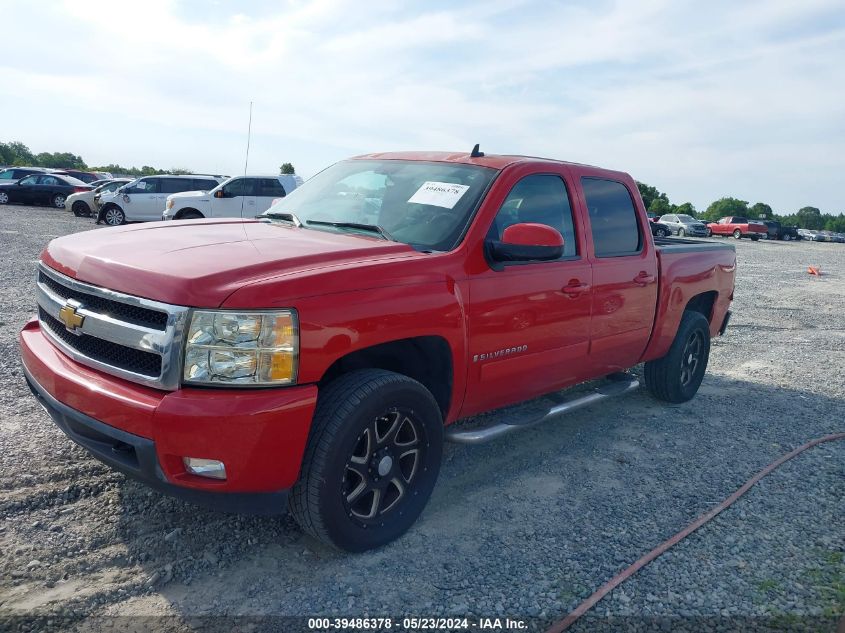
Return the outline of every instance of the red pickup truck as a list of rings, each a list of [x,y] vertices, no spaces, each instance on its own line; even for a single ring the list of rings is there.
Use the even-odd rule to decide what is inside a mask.
[[[740,239],[744,237],[748,237],[754,241],[758,240],[762,237],[766,236],[768,232],[768,227],[761,222],[756,222],[750,221],[746,218],[738,216],[729,216],[719,219],[717,222],[707,225],[713,235],[732,236],[736,239]]]
[[[735,252],[731,245],[653,238],[635,181],[627,174],[578,164],[518,156],[489,156],[473,153],[376,153],[341,162],[318,174],[257,219],[164,222],[84,232],[52,240],[41,255],[36,288],[38,314],[20,333],[22,362],[31,390],[65,433],[102,461],[162,491],[227,510],[272,513],[289,510],[306,531],[342,549],[361,550],[382,545],[406,531],[422,511],[437,479],[444,439],[471,442],[487,440],[514,426],[502,423],[480,429],[454,423],[469,416],[542,396],[584,381],[610,376],[643,362],[647,388],[660,400],[682,403],[695,395],[706,369],[711,337],[725,331],[734,290]],[[593,394],[597,398],[637,386],[629,375]],[[543,412],[546,416],[575,406],[566,403]]]

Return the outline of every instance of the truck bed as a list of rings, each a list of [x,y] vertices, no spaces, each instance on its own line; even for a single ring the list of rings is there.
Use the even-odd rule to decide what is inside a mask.
[[[727,241],[719,242],[706,241],[673,237],[659,238],[661,237],[654,237],[654,242],[659,252],[667,254],[694,252],[704,252],[722,249],[735,251],[735,245]]]

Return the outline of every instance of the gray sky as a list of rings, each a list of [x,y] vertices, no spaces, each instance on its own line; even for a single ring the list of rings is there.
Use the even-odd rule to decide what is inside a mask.
[[[783,214],[811,204],[833,214],[845,211],[841,182],[845,164],[845,3],[830,0],[571,2],[480,1],[368,2],[247,0],[39,1],[0,0],[3,33],[0,39],[0,141],[20,140],[36,151],[72,151],[92,164],[152,165],[236,174],[242,171],[249,100],[255,101],[250,172],[274,172],[288,160],[306,177],[338,159],[365,152],[410,149],[468,150],[478,141],[487,152],[540,155],[622,169],[668,193],[674,203],[690,200],[700,209],[725,194],[768,203]]]

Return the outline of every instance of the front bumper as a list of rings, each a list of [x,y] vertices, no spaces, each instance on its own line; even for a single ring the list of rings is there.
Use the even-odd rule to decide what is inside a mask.
[[[163,492],[200,504],[229,511],[268,514],[284,512],[286,492],[297,480],[318,393],[315,385],[274,389],[184,389],[166,392],[140,386],[75,363],[52,345],[43,335],[36,320],[25,325],[20,337],[22,363],[30,389],[63,432],[104,463]],[[226,466],[227,480],[215,480],[187,473],[181,460],[184,456],[221,460]]]

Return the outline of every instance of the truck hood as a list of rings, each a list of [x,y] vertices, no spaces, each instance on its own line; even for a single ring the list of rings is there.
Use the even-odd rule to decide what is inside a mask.
[[[236,220],[202,220],[187,222],[161,222],[88,231],[58,238],[49,243],[42,255],[42,262],[59,272],[84,282],[133,295],[173,304],[197,307],[218,307],[234,291],[248,284],[270,278],[327,268],[351,267],[376,260],[412,257],[421,255],[408,245],[363,235],[298,228],[286,224]]]
[[[193,198],[199,198],[206,197],[207,202],[209,191],[197,191],[191,191],[175,193],[168,196],[168,198],[178,199]]]

